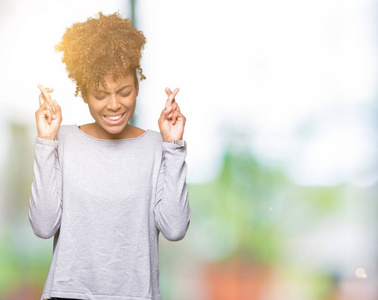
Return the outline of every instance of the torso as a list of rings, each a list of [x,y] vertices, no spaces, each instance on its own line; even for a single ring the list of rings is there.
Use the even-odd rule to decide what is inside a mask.
[[[62,214],[59,236],[56,240],[52,265],[45,286],[45,296],[53,290],[62,291],[61,297],[67,297],[63,291],[81,291],[84,286],[88,294],[73,293],[71,298],[82,299],[92,291],[91,299],[103,299],[107,292],[120,298],[136,299],[130,295],[140,295],[140,299],[159,299],[158,268],[158,229],[155,222],[154,211],[158,196],[159,177],[163,161],[163,146],[161,133],[147,129],[144,135],[137,135],[145,131],[133,126],[127,129],[137,137],[113,140],[101,140],[90,136],[91,123],[79,127],[75,125],[61,126],[58,136],[58,151],[59,165],[60,173]]]

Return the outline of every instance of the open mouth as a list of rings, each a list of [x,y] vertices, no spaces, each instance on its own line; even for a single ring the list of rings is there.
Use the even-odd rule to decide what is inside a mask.
[[[103,117],[104,119],[107,123],[112,125],[120,123],[123,121],[125,114],[125,113],[121,114],[112,116],[108,116],[104,115]]]

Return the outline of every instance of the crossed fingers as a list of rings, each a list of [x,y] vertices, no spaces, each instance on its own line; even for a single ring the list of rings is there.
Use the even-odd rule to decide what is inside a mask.
[[[44,108],[51,111],[52,115],[52,118],[55,119],[56,117],[55,110],[56,112],[56,107],[55,107],[57,104],[55,100],[53,101],[49,93],[53,92],[54,90],[51,88],[46,88],[39,84],[38,87],[39,88],[41,92],[39,96],[39,100],[40,108]]]
[[[180,109],[177,103],[176,101],[175,103],[175,97],[179,91],[179,90],[177,87],[173,92],[168,88],[166,88],[165,91],[167,93],[168,97],[165,107],[165,111],[166,117],[167,119],[171,119],[173,126],[176,122],[177,118],[178,118],[181,116]]]

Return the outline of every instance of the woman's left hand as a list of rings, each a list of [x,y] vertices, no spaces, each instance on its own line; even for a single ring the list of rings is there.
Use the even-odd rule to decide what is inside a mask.
[[[177,87],[173,92],[167,87],[165,90],[166,94],[167,92],[168,98],[166,102],[165,107],[160,116],[158,123],[163,140],[165,142],[181,140],[183,139],[184,128],[186,120],[185,116],[181,114],[180,109],[176,101],[175,102],[175,97],[179,91]]]

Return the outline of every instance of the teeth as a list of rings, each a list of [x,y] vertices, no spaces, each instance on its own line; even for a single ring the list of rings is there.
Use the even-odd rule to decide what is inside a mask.
[[[113,116],[115,117],[107,116],[108,119],[113,120],[117,120],[121,118],[123,116],[121,115],[117,116]]]

